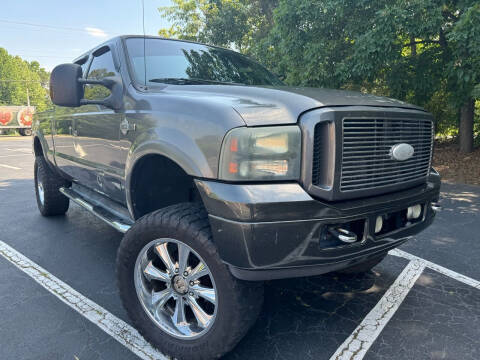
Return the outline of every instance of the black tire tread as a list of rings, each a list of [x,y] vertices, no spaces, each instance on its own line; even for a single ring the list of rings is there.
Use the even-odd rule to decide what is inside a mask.
[[[145,338],[165,354],[181,359],[211,359],[218,358],[233,348],[243,337],[256,320],[263,304],[263,283],[244,282],[233,277],[225,264],[221,262],[217,249],[213,241],[207,213],[201,204],[182,203],[152,212],[139,219],[126,234],[118,250],[117,261],[118,284],[123,303],[134,325]],[[126,279],[120,275],[130,266],[129,262],[139,254],[133,252],[141,246],[132,246],[132,242],[140,241],[146,244],[145,238],[151,239],[151,231],[159,228],[170,229],[181,234],[187,234],[192,237],[197,250],[199,245],[207,254],[208,260],[215,261],[216,267],[221,269],[223,286],[227,285],[228,289],[222,290],[230,292],[228,308],[233,309],[229,312],[228,331],[223,331],[220,337],[214,338],[210,337],[203,345],[195,346],[184,346],[165,333],[161,338],[147,329],[142,318],[134,311],[132,301],[138,301],[135,294],[130,294],[125,291],[127,287],[122,283]],[[156,328],[160,334],[160,329]],[[204,336],[208,336],[211,331]]]
[[[69,207],[69,199],[59,192],[59,188],[65,186],[69,186],[68,182],[50,169],[43,156],[36,156],[35,161],[34,175],[35,177],[35,190],[38,208],[41,214],[46,217],[53,216],[62,215],[66,213]],[[42,180],[44,191],[44,200],[43,204],[40,202],[37,185],[38,178]]]

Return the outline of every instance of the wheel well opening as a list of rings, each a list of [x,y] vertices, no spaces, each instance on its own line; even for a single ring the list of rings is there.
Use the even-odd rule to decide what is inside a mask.
[[[193,177],[187,174],[183,169],[170,159],[160,155],[147,155],[138,161],[133,170],[130,189],[134,215],[137,219],[142,216],[155,210],[168,206],[184,202],[201,202],[201,198],[194,182]]]
[[[33,145],[34,151],[34,155],[37,156],[43,156],[43,150],[40,141],[38,137],[35,137],[34,142],[34,147]]]

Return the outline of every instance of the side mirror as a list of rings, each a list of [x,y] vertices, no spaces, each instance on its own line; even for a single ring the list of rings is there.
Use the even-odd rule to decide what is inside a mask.
[[[50,96],[53,103],[60,106],[73,107],[77,107],[81,105],[93,104],[100,105],[116,110],[122,109],[123,83],[120,76],[116,76],[106,77],[100,80],[92,79],[83,79],[81,66],[77,64],[62,64],[55,67],[52,72],[50,79]],[[102,100],[90,100],[84,99],[84,84],[100,85],[110,89],[111,93],[108,97]]]
[[[50,96],[53,103],[60,106],[73,107],[77,107],[81,105],[80,103],[84,96],[84,86],[77,80],[82,77],[82,69],[80,65],[76,64],[62,64],[55,67],[51,73],[50,82]]]

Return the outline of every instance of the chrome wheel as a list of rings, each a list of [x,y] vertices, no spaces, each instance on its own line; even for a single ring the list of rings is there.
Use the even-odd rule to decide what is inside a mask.
[[[38,194],[40,202],[43,206],[44,202],[44,192],[43,183],[40,181],[38,181],[37,184]]]
[[[208,267],[202,258],[189,246],[174,239],[157,239],[149,243],[140,251],[135,264],[134,276],[135,286],[138,298],[144,309],[157,326],[174,337],[191,339],[200,337],[208,331],[214,322],[217,310],[217,293],[213,277]]]

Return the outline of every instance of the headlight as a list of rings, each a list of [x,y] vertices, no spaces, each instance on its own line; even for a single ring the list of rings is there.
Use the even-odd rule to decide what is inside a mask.
[[[299,179],[300,173],[301,141],[301,134],[298,126],[279,126],[278,127],[238,128],[233,129],[226,136],[222,148],[220,159],[219,178],[223,180],[238,181],[283,180],[294,180]]]

